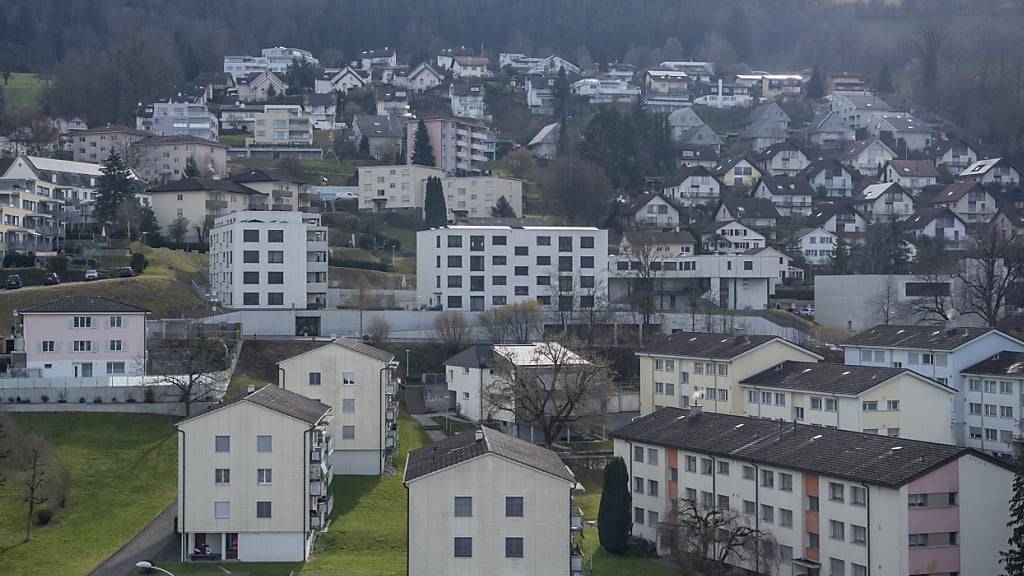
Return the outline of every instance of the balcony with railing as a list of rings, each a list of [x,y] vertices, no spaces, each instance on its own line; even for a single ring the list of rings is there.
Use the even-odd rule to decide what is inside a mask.
[[[570,530],[573,532],[580,532],[583,530],[584,518],[582,508],[571,504],[570,509]]]
[[[209,199],[205,201],[205,205],[206,209],[211,210],[215,210],[226,209],[228,206],[228,202],[224,200]]]
[[[584,572],[584,557],[582,552],[578,547],[574,545],[570,554],[570,576],[583,576]]]

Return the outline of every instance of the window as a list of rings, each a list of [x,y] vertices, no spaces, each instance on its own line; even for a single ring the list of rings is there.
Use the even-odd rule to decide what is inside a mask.
[[[447,237],[447,246],[450,248],[462,248],[462,237],[457,235],[452,235]]]
[[[845,540],[845,524],[842,522],[834,520],[829,520],[830,532],[830,538],[838,540]]]
[[[750,515],[752,516],[756,514],[756,506],[755,502],[747,500],[743,500],[743,510],[744,514]]]
[[[788,492],[792,492],[793,488],[793,478],[791,474],[785,473],[779,473],[780,486],[780,490]]]
[[[845,488],[843,484],[829,482],[829,488],[830,500],[839,502],[843,502],[845,499]]]
[[[259,242],[259,230],[243,230],[243,242]]]
[[[851,564],[852,572],[853,576],[867,576],[868,572],[867,571],[867,567],[863,565],[855,564]]]
[[[679,482],[678,481],[678,468],[672,467],[669,468],[670,477],[669,481],[673,483]]]
[[[321,385],[321,372],[310,372],[308,375],[308,381],[309,385]]]
[[[653,448],[648,448],[647,453],[648,459],[648,463],[652,465],[657,465],[659,461],[659,453],[657,449]]]
[[[585,269],[594,269],[594,256],[580,256],[580,268]]]
[[[686,488],[685,493],[684,500],[694,503],[696,503],[697,493],[695,489],[691,488]]]
[[[355,426],[342,426],[342,439],[346,440],[350,440],[354,439],[354,434]]]
[[[507,537],[505,540],[505,556],[511,558],[522,558],[524,554],[524,541],[522,537]]]
[[[493,255],[492,258],[492,265],[498,266],[507,265],[507,257],[503,255]]]
[[[92,328],[92,317],[85,316],[81,317],[77,316],[73,318],[73,328]]]
[[[909,547],[928,547],[928,534],[909,534]]]
[[[524,517],[524,498],[520,496],[516,496],[514,497],[505,497],[505,513],[506,517]]]
[[[815,496],[808,496],[807,505],[807,510],[811,512],[818,512],[820,507],[819,497]]]
[[[779,525],[782,527],[793,527],[793,511],[783,508],[779,508]]]
[[[701,474],[706,475],[711,475],[713,472],[713,461],[708,458],[701,458]]]
[[[342,413],[355,413],[355,399],[346,398],[342,400],[342,410],[341,408]]]
[[[283,293],[279,292],[269,292],[267,295],[268,299],[267,300],[268,305],[283,305]]]
[[[634,523],[643,524],[645,520],[645,512],[642,508],[638,507],[634,507]]]
[[[342,381],[343,385],[353,385],[356,383],[356,379],[355,372],[342,372]]]
[[[279,271],[274,272],[268,272],[268,284],[275,285],[281,285],[284,283],[284,279],[283,272]]]
[[[719,495],[718,498],[717,507],[722,510],[726,510],[730,508],[730,500],[728,496],[723,495]]]
[[[750,480],[754,480],[755,476],[755,470],[753,466],[745,465],[743,467],[743,479]]]
[[[272,452],[272,436],[268,435],[257,435],[257,452]]]
[[[866,505],[866,488],[859,486],[851,486],[851,505],[862,506]]]
[[[454,517],[472,517],[472,497],[460,496],[456,496],[454,499]]]
[[[808,548],[816,549],[820,548],[819,535],[815,533],[807,533]]]
[[[810,402],[810,410],[822,411],[822,397],[811,397]]]
[[[107,362],[106,364],[107,374],[118,374],[122,375],[125,374],[125,362]]]
[[[845,576],[845,562],[839,559],[834,558],[830,558],[830,576]]]
[[[283,230],[267,230],[268,238],[268,242],[275,243],[283,243]]]
[[[257,501],[257,509],[256,518],[272,518],[272,503],[269,501]]]
[[[644,494],[644,479],[640,477],[634,477],[634,484],[633,491],[638,494]]]
[[[761,520],[768,524],[774,524],[774,510],[773,506],[761,504]]]
[[[259,263],[259,251],[251,250],[243,251],[243,263]]]
[[[55,341],[42,341],[40,344],[40,350],[43,352],[55,352]]]
[[[571,256],[559,256],[558,261],[558,272],[571,272],[573,269]]]
[[[257,485],[268,485],[272,483],[272,469],[266,468],[258,468],[257,471]]]
[[[215,436],[215,452],[230,452],[230,436]]]
[[[472,537],[454,537],[454,557],[472,557]]]
[[[1000,406],[1000,417],[1005,418],[1013,418],[1013,406]]]
[[[701,497],[702,505],[707,508],[710,508],[714,506],[714,496],[711,492],[701,491]]]
[[[566,236],[561,236],[558,238],[559,250],[561,252],[572,252],[573,246],[572,237]]]
[[[645,452],[644,448],[637,445],[634,449],[634,456],[633,460],[636,462],[644,462]]]
[[[837,409],[837,399],[827,398],[825,405],[825,411],[830,412],[835,412]]]
[[[877,411],[877,401],[866,401],[862,403],[862,410],[866,412]]]
[[[697,469],[697,458],[694,456],[685,456],[685,468],[687,472],[696,473]]]
[[[514,269],[514,276],[529,276],[529,266],[515,266]]]
[[[259,292],[247,292],[243,294],[243,305],[259,305]]]
[[[537,246],[551,246],[551,236],[537,236]]]
[[[862,526],[855,525],[851,525],[852,533],[852,538],[851,542],[855,544],[866,544],[866,527]]]
[[[595,240],[593,236],[584,236],[580,238],[580,247],[586,249],[593,249],[595,245],[594,240]]]
[[[214,503],[214,515],[215,519],[230,519],[230,502],[219,501]]]
[[[230,483],[230,469],[223,468],[215,469],[215,484],[220,485],[225,485]]]
[[[767,488],[774,488],[774,472],[770,470],[761,470],[761,486]]]
[[[108,323],[110,328],[119,328],[123,327],[123,317],[119,316],[111,316]]]
[[[529,248],[526,246],[515,246],[514,249],[514,256],[529,256]]]
[[[647,495],[657,497],[659,494],[659,482],[654,480],[648,480],[648,490]]]
[[[791,546],[781,545],[779,547],[780,562],[784,565],[788,565],[792,563],[793,553],[793,549]]]
[[[244,271],[243,274],[243,284],[259,284],[259,272],[251,271]]]
[[[447,259],[447,263],[448,267],[453,268],[462,268],[462,257],[458,255],[449,255]]]

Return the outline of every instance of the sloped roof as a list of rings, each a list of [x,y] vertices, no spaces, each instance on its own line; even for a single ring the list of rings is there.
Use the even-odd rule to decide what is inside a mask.
[[[895,155],[891,148],[879,139],[877,138],[872,138],[861,142],[852,142],[838,157],[841,159],[852,160],[876,143],[880,144],[886,147],[889,151]]]
[[[187,178],[166,183],[149,189],[149,192],[155,194],[200,191],[217,191],[238,193],[245,194],[257,194],[258,192],[245,186],[238,184],[234,181],[200,177],[194,178]]]
[[[1021,378],[1024,377],[1024,352],[1012,351],[1007,351],[1003,350],[961,371],[966,374],[987,375]]]
[[[644,230],[627,230],[622,236],[632,245],[637,245],[667,243],[695,243],[695,239],[689,231],[683,230],[669,230],[667,231],[642,229]]]
[[[979,189],[983,192],[988,192],[981,183],[974,181],[967,181],[949,184],[939,193],[932,198],[932,204],[940,204],[950,202],[956,202],[975,189]]]
[[[865,200],[874,201],[890,190],[896,190],[909,196],[905,190],[897,182],[893,182],[889,183],[883,183],[871,184],[863,189],[862,193]]]
[[[678,186],[691,177],[700,176],[706,176],[714,178],[714,176],[708,169],[703,166],[698,166],[688,167],[684,166],[678,170],[675,174],[665,182],[664,187]]]
[[[926,160],[897,160],[890,160],[888,164],[901,176],[910,177],[925,177],[938,178],[939,174],[933,163]]]
[[[932,326],[880,325],[854,335],[844,342],[842,346],[879,347],[887,347],[921,349],[951,351],[980,337],[992,332],[1003,334],[997,330],[985,327],[960,327],[948,332],[943,326]]]
[[[480,430],[483,437],[478,442],[475,437],[476,431],[470,430],[414,450],[408,454],[404,482],[408,483],[419,478],[488,454],[494,454],[519,464],[573,483],[576,479],[555,452],[483,426]]]
[[[390,116],[364,115],[356,114],[353,118],[353,122],[358,128],[361,136],[374,137],[405,138],[405,124],[401,119]]]
[[[891,106],[878,96],[871,92],[861,91],[840,91],[833,94],[846,100],[856,109],[860,109],[878,111],[887,111],[891,110]]]
[[[32,313],[143,313],[150,313],[148,309],[124,303],[104,297],[98,296],[87,297],[83,296],[67,296],[18,310],[19,314]]]
[[[530,141],[526,146],[529,147],[536,145],[541,144],[550,137],[552,133],[556,132],[559,128],[559,123],[556,122],[545,125]]]
[[[821,172],[829,168],[838,168],[852,176],[851,170],[842,165],[839,161],[833,158],[820,158],[813,161],[804,169],[804,171],[800,174],[809,180],[811,180]]]
[[[479,345],[473,345],[446,360],[444,366],[450,366],[474,368],[483,368],[489,366],[493,355],[493,348],[491,345],[481,344]]]
[[[999,157],[997,158],[982,159],[978,160],[962,172],[960,174],[961,177],[979,176],[998,166],[1006,166],[1014,168],[1012,164],[1004,158]]]
[[[225,145],[215,141],[188,135],[150,135],[134,143],[135,146],[151,146],[181,144],[196,144],[224,148],[228,148]]]
[[[740,381],[740,386],[761,387],[855,396],[907,372],[923,379],[907,368],[860,366],[826,363],[786,361]],[[931,382],[936,386],[940,387],[952,393],[953,389],[935,382]]]
[[[958,215],[948,208],[944,206],[931,206],[933,207],[923,208],[918,210],[909,218],[904,223],[904,227],[909,230],[916,230],[924,228],[930,223],[941,216],[948,215],[957,219],[963,221]]]
[[[286,390],[276,385],[267,385],[244,397],[244,400],[281,413],[311,424],[315,424],[331,410],[330,406],[297,393]]]
[[[789,177],[791,176],[776,176],[762,175],[759,184],[764,184],[773,196],[814,196],[814,190],[806,178],[801,176]]]
[[[395,358],[394,354],[374,347],[355,339],[342,337],[334,340],[334,344],[369,357],[385,362],[390,362]]]
[[[690,332],[681,331],[674,333],[662,341],[647,346],[636,352],[639,355],[666,355],[718,359],[733,359],[773,340],[786,341],[780,337],[764,335],[744,335],[740,336],[710,333]],[[791,345],[798,347],[795,343]]]
[[[776,208],[770,200],[763,198],[757,198],[745,197],[741,198],[722,199],[721,204],[725,206],[733,218],[740,220],[744,218],[778,218],[780,217]]]

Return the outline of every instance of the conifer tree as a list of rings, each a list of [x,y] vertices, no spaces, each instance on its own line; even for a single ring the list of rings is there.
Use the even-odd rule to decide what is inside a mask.
[[[447,225],[447,210],[444,197],[443,186],[441,179],[434,176],[427,178],[424,202],[424,223],[427,228],[441,227]]]
[[[187,160],[183,176],[183,178],[195,178],[200,176],[200,171],[196,162],[193,157],[189,157]]]
[[[629,488],[629,475],[624,459],[617,457],[609,461],[604,470],[603,486],[598,518],[599,541],[602,547],[615,554],[624,554],[628,549],[628,541],[632,526],[631,512],[632,508],[632,498]]]
[[[98,180],[94,215],[97,221],[102,222],[113,221],[119,208],[124,201],[134,198],[133,188],[134,182],[131,171],[117,152],[112,152],[104,162],[101,170],[102,174]]]
[[[495,205],[491,208],[490,215],[496,218],[514,218],[516,214],[512,206],[505,196],[500,196]]]
[[[416,165],[432,167],[436,166],[434,152],[426,125],[424,121],[420,118],[414,136],[414,146],[413,150],[412,163]]]

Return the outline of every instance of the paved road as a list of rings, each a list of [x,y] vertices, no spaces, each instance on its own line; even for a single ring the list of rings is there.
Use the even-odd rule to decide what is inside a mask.
[[[149,560],[157,558],[162,550],[174,542],[174,520],[176,512],[176,504],[172,504],[162,512],[148,525],[120,549],[90,573],[89,576],[132,576],[135,572],[135,564],[142,560]]]
[[[432,442],[436,442],[447,438],[447,436],[437,423],[432,420],[432,416],[444,415],[444,413],[437,413],[435,414],[417,414],[411,415],[420,425]]]
[[[24,286],[21,288],[10,291],[15,293],[20,292],[42,290],[61,287],[62,286],[85,284],[108,281],[111,280],[124,280],[123,278],[118,277],[114,278],[107,278],[91,281],[73,281],[63,282],[58,285],[49,286],[43,285],[32,285]],[[6,276],[4,276],[2,280],[6,281]],[[3,291],[7,291],[5,287]],[[4,287],[1,284],[0,287]]]

